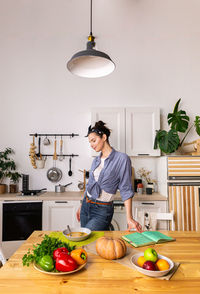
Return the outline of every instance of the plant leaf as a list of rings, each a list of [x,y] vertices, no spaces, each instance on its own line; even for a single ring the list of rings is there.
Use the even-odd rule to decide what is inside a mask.
[[[177,130],[175,131],[180,132],[184,133],[187,130],[189,121],[189,116],[187,116],[185,111],[181,110],[178,111],[179,104],[181,100],[182,99],[179,99],[176,104],[174,108],[174,109],[173,113],[169,113],[168,116],[168,123],[172,129]]]
[[[180,104],[181,98],[176,102],[173,112],[174,113],[178,112],[179,102]]]
[[[154,145],[154,149],[157,149],[158,145],[160,149],[160,150],[165,153],[171,153],[177,150],[180,142],[179,137],[176,130],[172,129],[168,132],[164,130],[161,130],[157,131],[157,132]]]
[[[200,116],[196,116],[195,119],[194,123],[197,134],[200,136]]]

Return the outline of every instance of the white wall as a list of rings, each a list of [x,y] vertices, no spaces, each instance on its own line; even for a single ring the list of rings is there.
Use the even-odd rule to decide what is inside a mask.
[[[65,140],[65,152],[76,153],[81,156],[72,160],[73,175],[72,179],[66,175],[68,168],[68,160],[57,164],[65,173],[61,183],[67,183],[72,180],[74,185],[67,189],[76,190],[78,181],[82,179],[82,175],[77,169],[90,168],[91,160],[89,146],[85,137],[90,120],[90,108],[97,106],[160,106],[165,127],[167,113],[173,110],[173,106],[178,99],[182,97],[182,106],[192,118],[200,113],[199,84],[200,68],[200,20],[199,16],[200,0],[93,0],[93,6],[94,12],[93,29],[98,49],[104,51],[109,54],[116,64],[116,70],[109,76],[97,79],[85,79],[74,76],[66,70],[66,63],[76,51],[84,50],[89,30],[89,0],[0,0],[0,111],[0,150],[8,146],[13,148],[16,153],[15,157],[19,171],[31,175],[31,188],[47,188],[54,191],[54,185],[46,179],[46,170],[53,165],[49,158],[45,170],[33,170],[30,164],[28,155],[31,139],[28,134],[33,133],[75,132],[81,135],[77,138]],[[153,162],[152,169],[156,170]]]

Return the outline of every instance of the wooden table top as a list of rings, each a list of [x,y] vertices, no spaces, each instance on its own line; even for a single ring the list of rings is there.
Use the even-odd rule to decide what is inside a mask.
[[[35,231],[15,253],[9,260],[0,270],[0,293],[5,294],[19,294],[63,294],[68,293],[89,294],[110,293],[108,294],[125,293],[189,293],[200,293],[200,233],[196,232],[164,232],[165,234],[176,238],[176,242],[170,242],[157,245],[150,245],[160,254],[167,256],[175,262],[181,263],[178,269],[169,281],[157,279],[145,276],[135,270],[122,265],[116,262],[103,259],[96,254],[88,253],[88,264],[80,271],[71,275],[54,276],[41,273],[33,268],[33,266],[27,267],[23,267],[22,262],[23,255],[27,252],[28,248],[32,248],[33,243],[37,243],[41,242],[42,238],[46,232],[42,231]],[[119,237],[127,232],[113,231],[115,232],[105,232],[105,235]],[[147,247],[143,247],[136,250],[144,251]],[[126,243],[131,249],[131,246]]]

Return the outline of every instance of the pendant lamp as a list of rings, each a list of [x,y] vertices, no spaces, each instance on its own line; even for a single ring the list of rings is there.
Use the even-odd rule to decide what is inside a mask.
[[[73,74],[81,77],[94,78],[102,77],[112,73],[115,68],[115,64],[114,63],[109,56],[105,53],[94,49],[95,45],[95,41],[94,43],[95,38],[92,33],[92,0],[90,0],[90,36],[89,34],[86,50],[81,51],[73,55],[72,57],[67,64],[67,67],[69,71]]]

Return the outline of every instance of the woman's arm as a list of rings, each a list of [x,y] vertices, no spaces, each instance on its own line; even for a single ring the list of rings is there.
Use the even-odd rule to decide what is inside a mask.
[[[79,223],[80,221],[80,216],[81,206],[82,206],[81,204],[76,213],[76,216]]]
[[[137,232],[141,233],[142,231],[142,227],[138,222],[133,219],[132,212],[132,198],[130,198],[126,200],[125,199],[124,203],[126,210],[126,215],[127,219],[128,229],[129,230],[133,228],[135,228]]]

